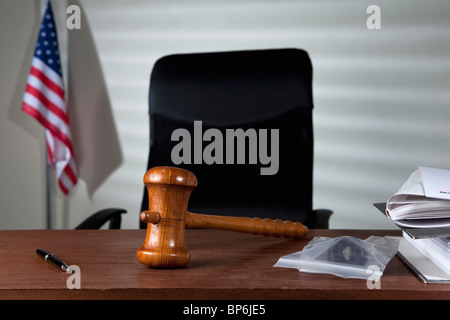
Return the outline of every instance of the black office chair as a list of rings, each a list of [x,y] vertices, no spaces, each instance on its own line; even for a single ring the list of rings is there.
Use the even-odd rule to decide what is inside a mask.
[[[163,165],[176,166],[192,171],[198,179],[198,186],[191,194],[188,210],[192,212],[221,215],[287,219],[302,222],[311,228],[327,228],[331,210],[312,210],[313,152],[312,99],[312,66],[307,52],[297,49],[277,49],[273,50],[261,50],[170,55],[157,60],[151,74],[149,99],[150,131],[150,149],[147,168]],[[191,155],[194,162],[194,121],[201,121],[203,132],[210,128],[219,129],[223,134],[225,148],[226,129],[260,130],[267,129],[269,145],[271,129],[279,129],[279,169],[275,175],[262,175],[260,169],[270,165],[262,165],[259,160],[254,164],[249,164],[248,154],[244,164],[226,164],[224,151],[224,164],[174,164],[171,155],[172,149],[181,141],[171,141],[172,132],[182,127],[191,133]],[[148,195],[145,187],[141,210],[148,210]],[[202,150],[211,142],[204,140]],[[247,144],[245,152],[250,152]],[[272,146],[268,146],[269,154]]]
[[[109,221],[109,229],[120,229],[121,223],[121,214],[128,212],[124,209],[120,208],[107,208],[109,209],[104,209],[97,212],[91,215],[78,225],[75,229],[100,229],[105,223]]]

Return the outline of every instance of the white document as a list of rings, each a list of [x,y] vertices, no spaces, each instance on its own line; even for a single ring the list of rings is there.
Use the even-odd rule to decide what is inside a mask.
[[[446,227],[450,226],[450,194],[445,193],[450,189],[450,170],[446,170],[420,167],[420,169],[413,172],[407,180],[402,186],[386,203],[386,214],[392,221],[401,226],[417,228],[434,227]]]
[[[435,198],[439,199],[450,200],[450,170],[439,169],[433,168],[423,167],[419,167],[420,172],[422,177],[424,190],[426,197],[431,198]]]

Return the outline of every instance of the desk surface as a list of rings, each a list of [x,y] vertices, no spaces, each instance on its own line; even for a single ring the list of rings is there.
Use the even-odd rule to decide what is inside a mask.
[[[392,230],[371,231],[367,230],[312,230],[307,237],[297,240],[250,235],[225,230],[187,230],[186,242],[193,259],[186,268],[165,270],[146,267],[137,261],[136,252],[144,240],[146,230],[49,230],[0,231],[0,299],[215,299],[419,299],[450,299],[450,285],[438,284],[422,284],[396,255],[389,263],[381,279],[381,289],[368,289],[365,280],[343,279],[330,275],[301,273],[294,269],[274,268],[274,264],[281,256],[298,251],[316,235],[332,237],[350,235],[364,239],[371,235],[400,235],[400,231]],[[81,290],[67,289],[66,282],[70,275],[45,262],[36,255],[35,248],[43,248],[62,258],[67,264],[79,266],[81,271]]]

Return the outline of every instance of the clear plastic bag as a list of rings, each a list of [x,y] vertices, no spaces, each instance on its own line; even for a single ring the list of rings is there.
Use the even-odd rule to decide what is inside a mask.
[[[335,238],[321,237],[316,237],[307,244],[302,251],[287,255],[280,258],[274,267],[295,268],[302,272],[332,274],[344,278],[349,278],[366,279],[371,275],[378,277],[382,275],[388,263],[396,253],[398,248],[399,240],[395,238],[372,236],[364,240],[349,236],[344,236]]]

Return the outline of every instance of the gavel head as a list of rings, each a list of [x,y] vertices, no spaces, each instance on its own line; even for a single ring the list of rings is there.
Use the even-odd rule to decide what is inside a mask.
[[[141,221],[148,223],[146,236],[143,244],[137,252],[138,260],[143,264],[154,267],[165,268],[181,267],[187,264],[190,260],[190,256],[185,244],[185,217],[190,195],[192,191],[197,185],[197,180],[194,174],[189,171],[183,169],[171,167],[155,167],[148,170],[144,176],[144,180],[149,196],[149,207],[148,211],[143,211],[140,216]]]

